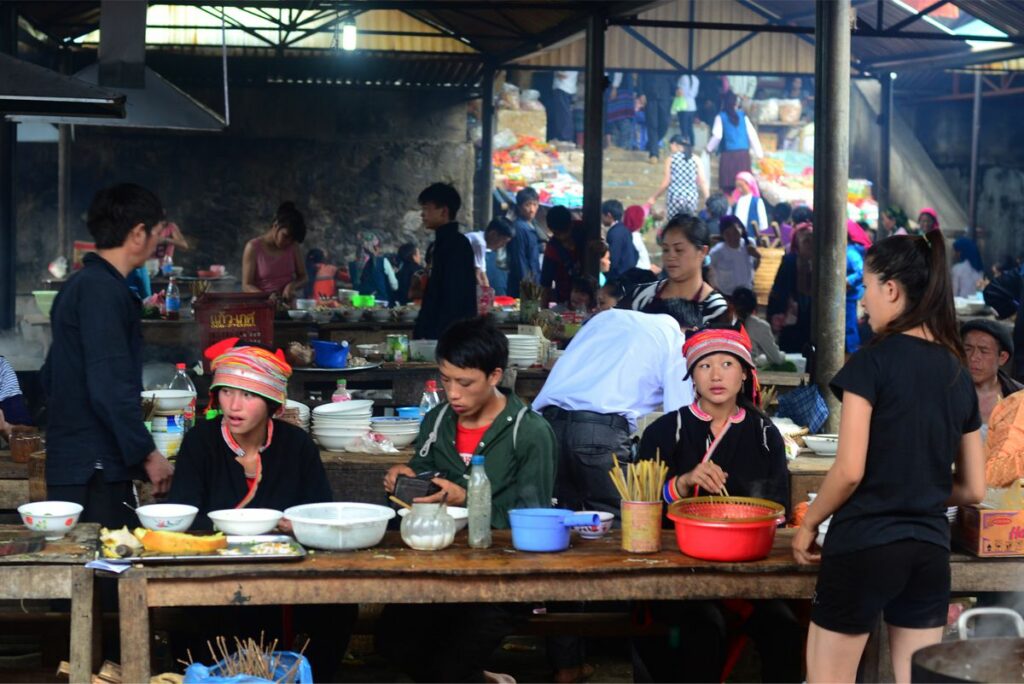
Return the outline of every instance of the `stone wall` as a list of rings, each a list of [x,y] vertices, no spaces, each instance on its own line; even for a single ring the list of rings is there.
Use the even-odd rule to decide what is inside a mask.
[[[303,248],[322,247],[340,264],[355,248],[357,232],[368,229],[380,232],[388,251],[411,239],[426,245],[427,235],[408,214],[418,210],[417,194],[437,179],[455,184],[465,202],[459,220],[472,226],[473,147],[467,142],[465,102],[457,94],[369,91],[282,85],[259,88],[235,88],[231,94],[231,127],[223,134],[197,134],[90,127],[76,129],[72,153],[72,238],[89,239],[83,218],[95,190],[120,181],[137,182],[154,190],[196,248],[175,259],[188,270],[223,262],[231,273],[239,274],[243,244],[266,229],[279,202],[294,200],[305,215],[309,231]],[[18,293],[37,289],[48,262],[57,256],[57,145],[24,143],[17,148]],[[220,93],[192,93],[220,110]]]

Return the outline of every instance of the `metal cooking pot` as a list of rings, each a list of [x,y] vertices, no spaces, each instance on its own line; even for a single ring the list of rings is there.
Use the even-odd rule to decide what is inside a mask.
[[[958,626],[960,641],[941,643],[918,650],[912,657],[911,682],[1019,682],[1024,680],[1024,619],[1015,611],[1005,608],[978,608],[966,611],[959,617]],[[1008,617],[1014,622],[1018,637],[967,639],[967,625],[971,619],[981,615],[999,615]]]

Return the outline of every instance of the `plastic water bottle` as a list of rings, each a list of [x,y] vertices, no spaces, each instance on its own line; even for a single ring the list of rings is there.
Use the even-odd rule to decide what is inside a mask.
[[[160,268],[160,272],[165,276],[170,276],[173,272],[173,268],[174,266],[172,257],[167,253],[161,260]]]
[[[184,420],[183,427],[186,431],[195,425],[195,417],[197,397],[197,391],[186,371],[186,366],[183,362],[176,365],[176,373],[169,386],[169,389],[187,391],[191,393],[192,397],[190,403],[186,408],[183,416]]]
[[[483,455],[474,455],[471,460],[471,469],[467,492],[468,524],[469,547],[482,549],[489,548],[492,543],[491,518],[491,485],[485,471],[485,459]]]
[[[349,401],[353,398],[347,389],[347,381],[344,379],[338,379],[336,389],[332,395],[332,402],[338,402]]]
[[[425,385],[425,389],[419,405],[420,413],[421,417],[424,416],[431,410],[439,405],[440,401],[437,390],[437,384],[435,380],[428,380]]]
[[[178,320],[180,316],[180,307],[181,303],[180,294],[175,278],[171,278],[166,290],[165,303],[166,318],[169,320]]]

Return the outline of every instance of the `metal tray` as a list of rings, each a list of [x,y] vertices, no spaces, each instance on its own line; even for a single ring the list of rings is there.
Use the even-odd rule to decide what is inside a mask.
[[[114,562],[148,563],[152,564],[165,563],[198,562],[211,563],[238,562],[287,561],[301,560],[306,557],[307,553],[304,547],[289,535],[265,535],[239,536],[227,535],[228,547],[216,553],[187,555],[173,555],[145,552],[141,555],[114,560]],[[252,553],[251,548],[255,543],[276,542],[289,544],[293,553]]]
[[[304,367],[294,367],[292,371],[304,372],[327,373],[349,373],[378,368],[382,365],[382,362],[373,362],[362,366],[338,368]]]

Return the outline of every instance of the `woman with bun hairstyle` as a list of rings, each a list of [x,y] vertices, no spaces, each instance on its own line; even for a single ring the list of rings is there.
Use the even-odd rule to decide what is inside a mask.
[[[263,292],[279,296],[285,300],[292,300],[300,293],[308,278],[305,266],[297,245],[303,243],[306,233],[305,220],[292,201],[280,204],[269,229],[262,235],[249,241],[244,248],[242,260],[242,292]]]
[[[944,244],[940,234],[919,236],[895,236],[874,244],[865,254],[863,303],[873,332],[872,341],[852,355],[830,384],[842,404],[837,457],[791,542],[795,558],[800,564],[820,563],[807,644],[807,682],[853,682],[868,635],[882,615],[888,624],[895,681],[909,682],[912,653],[942,640],[950,594],[950,528],[946,515],[947,507],[979,502],[985,494],[984,454],[981,445],[979,407],[958,331]],[[831,515],[821,549],[817,547],[819,528]]]

